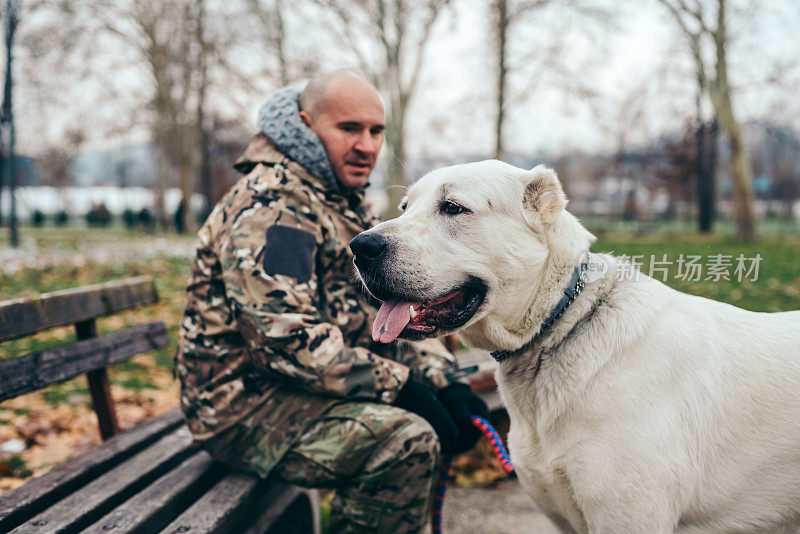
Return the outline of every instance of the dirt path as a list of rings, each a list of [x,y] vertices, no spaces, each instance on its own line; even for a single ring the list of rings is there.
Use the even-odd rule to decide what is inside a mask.
[[[492,488],[449,488],[446,495],[444,529],[444,534],[471,534],[483,532],[495,534],[558,534],[560,533],[538,509],[533,501],[521,488],[517,480],[507,480]]]

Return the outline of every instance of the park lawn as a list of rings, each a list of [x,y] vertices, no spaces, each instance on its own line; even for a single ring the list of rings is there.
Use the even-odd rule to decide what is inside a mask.
[[[686,235],[664,235],[636,236],[601,233],[599,239],[590,249],[595,252],[610,252],[617,256],[624,255],[642,263],[641,272],[650,275],[653,267],[653,276],[678,290],[724,302],[752,311],[765,312],[787,311],[800,309],[800,264],[797,260],[800,253],[800,236],[785,235],[764,237],[754,242],[744,242],[733,237]],[[699,280],[686,280],[678,278],[678,264],[681,254],[686,261],[691,256],[700,256],[698,263],[704,267]],[[737,258],[743,256],[745,268],[750,268],[759,254],[757,278],[752,271],[748,277],[743,272],[740,281],[736,273]],[[727,273],[728,279],[716,275],[707,268],[714,260],[715,255],[721,267],[718,272]],[[662,267],[667,269],[665,277]]]

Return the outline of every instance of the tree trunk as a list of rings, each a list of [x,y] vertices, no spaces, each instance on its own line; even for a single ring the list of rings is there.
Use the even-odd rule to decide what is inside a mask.
[[[383,218],[393,218],[399,214],[398,206],[401,200],[405,195],[408,183],[406,178],[405,129],[405,116],[408,106],[410,97],[403,90],[400,72],[400,55],[399,44],[394,47],[387,47],[385,51],[387,68],[385,81],[386,89],[389,94],[389,114],[385,137],[390,152],[387,168],[387,182],[386,187],[388,203],[383,214]]]
[[[284,6],[282,0],[276,0],[275,5],[275,43],[278,62],[279,66],[281,86],[285,86],[290,84],[290,79],[288,69],[289,62],[285,48],[286,40],[284,18]]]
[[[209,47],[204,33],[205,0],[197,0],[197,13],[196,36],[198,47],[197,67],[199,74],[197,93],[196,124],[196,134],[199,145],[199,155],[200,159],[199,176],[200,192],[205,201],[205,211],[210,212],[215,202],[211,172],[209,145],[209,137],[206,125],[206,96],[208,85],[208,59]]]
[[[200,160],[199,175],[200,190],[205,202],[205,212],[208,213],[212,210],[216,200],[214,192],[214,185],[212,180],[211,165],[211,158],[209,146],[209,136],[204,124],[205,123],[204,116],[200,116],[198,120]]]
[[[190,153],[186,153],[182,162],[179,167],[179,182],[182,195],[181,206],[179,210],[179,220],[176,220],[178,233],[193,233],[194,229],[194,218],[191,203],[191,199],[193,192],[193,177],[195,170],[195,166],[191,164],[191,158],[187,157]]]
[[[726,0],[718,0],[717,27],[714,37],[716,52],[716,78],[710,89],[711,99],[720,128],[728,139],[731,155],[731,177],[733,184],[733,196],[735,207],[735,217],[738,238],[749,240],[756,238],[754,210],[753,172],[744,142],[743,131],[735,116],[727,71],[727,62],[726,49],[728,42],[726,23]]]
[[[503,134],[505,118],[505,105],[507,80],[506,43],[509,23],[508,14],[507,0],[496,0],[494,6],[496,19],[497,43],[497,103],[495,129],[495,139],[494,158],[500,160],[504,158],[504,145]]]
[[[727,132],[731,154],[731,170],[733,185],[733,195],[735,207],[735,217],[738,238],[752,241],[756,236],[755,227],[753,181],[752,170],[748,154],[744,145],[744,137],[740,126],[735,122],[728,125]]]
[[[2,147],[0,147],[0,227],[4,226],[3,214],[2,216],[3,191],[4,183],[2,170],[4,163],[4,159],[2,153]]]
[[[163,232],[169,228],[169,218],[166,213],[166,209],[164,199],[165,192],[167,187],[170,167],[168,158],[163,141],[157,146],[158,152],[158,174],[155,189],[155,203],[156,219],[159,227]]]
[[[715,120],[708,123],[702,121],[698,124],[697,139],[696,168],[697,182],[698,227],[699,233],[712,233],[715,216],[715,189],[717,133],[717,125]]]
[[[387,167],[387,181],[386,188],[388,203],[383,215],[385,219],[396,217],[400,213],[397,206],[405,195],[408,183],[406,177],[404,135],[404,112],[396,111],[387,125],[386,134],[386,141],[389,146],[389,155]]]
[[[14,35],[17,22],[16,6],[12,4],[12,0],[8,0],[6,10],[6,65],[4,89],[2,108],[2,116],[0,120],[0,133],[3,143],[0,147],[6,150],[4,154],[2,171],[6,178],[2,181],[7,181],[10,204],[9,219],[9,240],[12,248],[17,248],[19,243],[18,232],[18,225],[16,209],[16,198],[17,176],[15,148],[15,127],[12,104],[13,76],[12,62],[13,58]]]

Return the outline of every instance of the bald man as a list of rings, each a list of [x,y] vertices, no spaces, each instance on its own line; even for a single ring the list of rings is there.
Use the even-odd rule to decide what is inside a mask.
[[[419,532],[427,522],[440,453],[453,454],[469,448],[478,437],[456,422],[445,406],[468,400],[469,388],[453,380],[454,360],[440,343],[382,345],[372,342],[370,326],[378,312],[355,281],[348,241],[377,222],[364,205],[364,189],[383,143],[384,107],[378,92],[362,74],[346,70],[327,74],[311,80],[302,94],[291,86],[275,93],[259,111],[259,132],[235,166],[245,176],[221,199],[200,231],[197,255],[188,289],[176,368],[182,385],[181,406],[194,437],[215,457],[235,468],[307,486],[337,488],[331,516],[332,532]]]

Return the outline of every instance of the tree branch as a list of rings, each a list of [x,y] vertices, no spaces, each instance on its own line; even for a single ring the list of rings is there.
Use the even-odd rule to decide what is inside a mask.
[[[358,24],[350,17],[348,9],[339,2],[332,0],[312,0],[312,2],[334,15],[342,23],[339,25],[334,25],[333,29],[347,46],[355,56],[361,70],[365,73],[374,73],[369,62],[361,49],[356,44],[357,40],[353,32],[353,28]]]
[[[406,104],[410,99],[412,94],[416,91],[423,62],[425,53],[430,40],[432,29],[442,10],[449,4],[449,0],[432,0],[429,4],[430,11],[427,18],[423,24],[422,32],[417,42],[416,53],[413,61],[411,78],[406,86],[402,88],[403,96]]]

